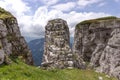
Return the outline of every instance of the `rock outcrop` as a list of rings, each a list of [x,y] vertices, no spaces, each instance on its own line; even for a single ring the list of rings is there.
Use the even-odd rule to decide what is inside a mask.
[[[99,64],[100,62],[100,68],[99,66],[98,71],[103,72],[107,74],[112,75],[116,77],[120,80],[120,20],[118,26],[119,24],[119,28],[113,30],[112,34],[111,32],[111,37],[108,42],[107,46],[105,47],[101,56],[100,60]]]
[[[84,21],[78,24],[77,25],[75,30],[74,43],[73,48],[73,52],[79,59],[78,59],[81,63],[82,65],[82,61],[87,62],[85,63],[89,63],[89,67],[96,68],[94,69],[98,68],[96,69],[100,72],[108,73],[106,74],[112,75],[120,79],[120,53],[120,48],[119,50],[120,42],[119,44],[120,38],[119,39],[120,33],[119,34],[120,27],[120,19],[115,17],[104,17],[106,18],[102,18],[90,20]],[[78,69],[81,65],[77,65]],[[82,59],[84,60],[81,61],[81,59]],[[77,60],[76,62],[78,62]]]
[[[69,35],[69,29],[67,25],[67,22],[61,19],[53,19],[55,20],[50,20],[47,24],[45,28],[45,41],[44,48],[44,52],[43,56],[44,56],[42,64],[43,67],[50,68],[72,68],[73,66],[73,56],[72,52],[70,48]]]
[[[10,57],[16,58],[17,57],[21,58],[25,63],[29,64],[33,64],[33,62],[30,50],[29,49],[25,40],[21,35],[18,25],[16,18],[10,13],[1,8],[0,9],[0,64],[4,63],[4,62],[8,64],[11,63]]]

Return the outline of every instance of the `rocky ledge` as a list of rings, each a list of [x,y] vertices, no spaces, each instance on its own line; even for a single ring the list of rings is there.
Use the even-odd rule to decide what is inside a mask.
[[[25,62],[26,63],[32,65],[33,63],[33,62],[32,58],[31,53],[24,38],[21,35],[17,21],[15,17],[10,13],[1,8],[0,9],[0,64],[4,63],[9,64],[12,62],[11,57],[14,58],[19,58]]]

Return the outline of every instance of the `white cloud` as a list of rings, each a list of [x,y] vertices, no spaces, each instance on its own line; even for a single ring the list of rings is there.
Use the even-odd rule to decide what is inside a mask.
[[[74,2],[70,2],[66,3],[58,4],[51,7],[54,9],[56,9],[62,11],[69,11],[75,7],[76,5],[76,3]]]
[[[41,29],[45,30],[44,29],[44,28],[48,21],[49,20],[57,18],[61,18],[67,21],[70,29],[71,36],[75,35],[73,34],[74,32],[75,25],[80,22],[84,20],[96,18],[100,17],[109,16],[109,14],[101,13],[103,12],[98,13],[92,12],[77,12],[73,11],[69,13],[65,13],[59,10],[57,10],[53,9],[49,11],[47,8],[48,7],[40,7],[36,12],[34,16],[34,24],[36,24],[41,25]],[[39,27],[40,29],[40,26]],[[38,31],[39,33],[39,30]]]
[[[29,29],[31,25],[32,21],[32,16],[31,16],[28,14],[32,11],[30,9],[32,8],[28,6],[28,3],[24,2],[22,1],[24,0],[1,0],[0,2],[0,6],[11,12],[16,18],[17,16],[18,23],[19,23],[22,34],[26,36],[27,34],[25,33],[28,33],[32,30]],[[27,12],[27,16],[26,14]]]
[[[92,12],[82,12],[78,13],[78,12],[73,11],[68,14],[66,14],[64,13],[61,17],[67,21],[70,28],[71,37],[72,36],[74,36],[74,31],[75,25],[84,20],[92,19],[100,17],[109,16],[109,14],[101,13],[103,12],[98,13]]]
[[[27,3],[26,3],[21,0],[1,0],[0,2],[0,6],[5,8],[6,9],[10,11],[16,15],[17,13],[17,15],[21,15],[21,13],[24,13],[30,11],[30,7],[27,6]]]
[[[58,2],[60,1],[58,0],[41,0],[43,3],[49,6],[57,3]]]
[[[17,17],[21,31],[23,36],[28,37],[35,37],[40,38],[40,36],[44,36],[44,28],[48,21],[49,20],[57,18],[61,18],[67,21],[69,26],[71,35],[73,36],[75,25],[81,21],[88,19],[90,19],[100,17],[107,16],[110,14],[100,13],[102,12],[97,13],[93,12],[83,12],[69,11],[70,10],[74,7],[74,3],[70,3],[72,2],[65,4],[67,5],[63,4],[63,6],[59,8],[61,9],[54,8],[56,9],[54,9],[48,10],[48,6],[41,6],[34,12],[36,13],[32,15],[28,15],[29,13],[33,13],[30,6],[28,6],[28,3],[24,2],[22,1],[24,0],[1,0],[0,2],[0,6],[11,12]],[[64,13],[64,11],[68,11],[70,12],[68,13]],[[47,1],[49,1],[47,0],[45,0]],[[87,2],[86,4],[88,4]],[[49,0],[50,1],[52,0]],[[17,4],[18,3],[20,4]],[[71,6],[73,7],[70,7]]]
[[[85,7],[92,4],[98,3],[99,2],[103,0],[78,0],[78,5],[81,7]]]
[[[97,5],[100,7],[102,7],[108,3],[105,2],[103,2]]]

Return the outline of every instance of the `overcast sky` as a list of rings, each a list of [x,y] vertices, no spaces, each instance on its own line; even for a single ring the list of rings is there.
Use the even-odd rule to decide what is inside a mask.
[[[27,37],[34,38],[32,37],[39,38],[43,36],[44,36],[44,28],[47,23],[48,20],[57,18],[61,18],[67,21],[68,24],[70,29],[71,36],[75,35],[74,34],[74,29],[76,24],[84,20],[96,18],[106,16],[111,16],[109,15],[120,17],[120,0],[0,0],[0,7],[2,7],[9,11],[16,17],[17,17],[19,25],[21,32],[24,37]]]

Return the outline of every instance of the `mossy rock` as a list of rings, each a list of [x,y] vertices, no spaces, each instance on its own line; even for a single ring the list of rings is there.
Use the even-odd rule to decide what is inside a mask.
[[[0,45],[0,49],[2,49],[2,45]]]
[[[107,16],[109,17],[104,17],[95,19],[87,20],[83,21],[76,25],[76,28],[79,29],[80,29],[81,25],[90,25],[92,23],[99,23],[99,21],[110,20],[120,19],[114,16]]]
[[[0,7],[0,19],[4,20],[4,19],[12,17],[14,17],[11,13],[7,11]]]

